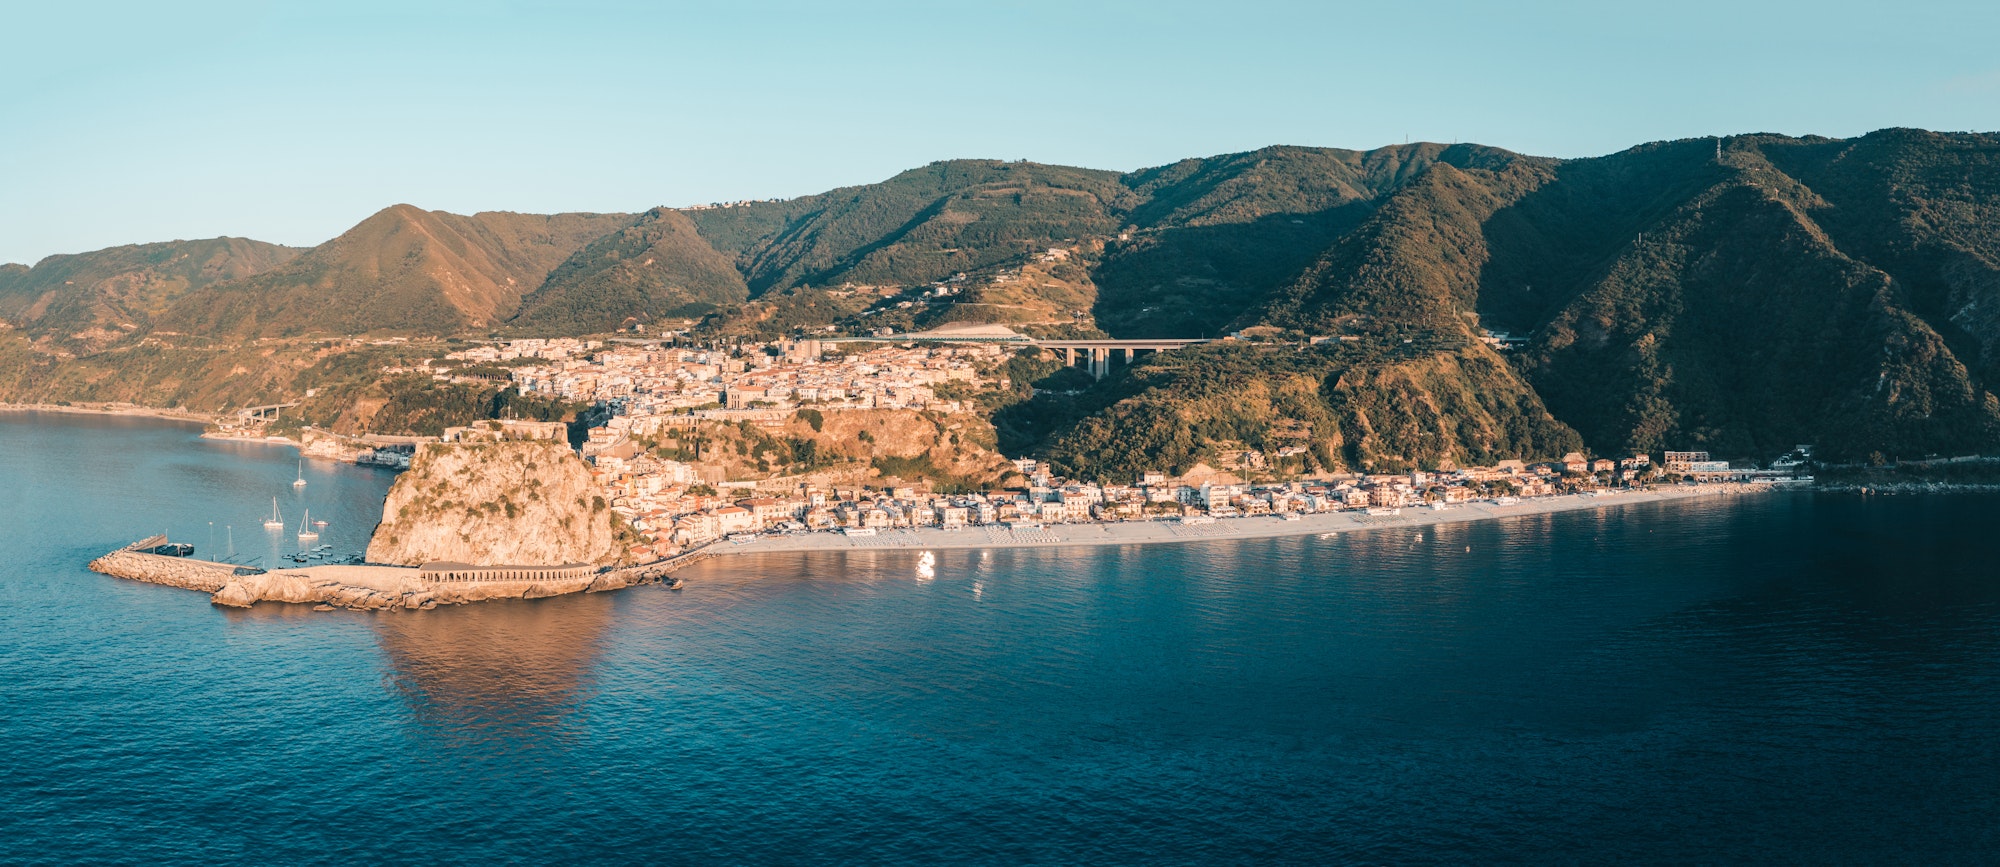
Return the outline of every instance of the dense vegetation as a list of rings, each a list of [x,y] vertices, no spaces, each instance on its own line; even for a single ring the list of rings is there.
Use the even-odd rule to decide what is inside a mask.
[[[62,350],[83,351],[101,348],[144,328],[152,318],[187,292],[220,282],[251,276],[292,260],[300,250],[239,238],[218,238],[114,247],[83,254],[50,256],[31,268],[21,265],[0,265],[0,319]]]
[[[520,311],[511,318],[514,325],[559,335],[613,331],[632,323],[650,323],[665,318],[698,317],[743,303],[748,297],[748,288],[730,259],[711,247],[684,213],[669,209],[654,209],[633,225],[593,241],[550,272],[545,282],[522,300]]]
[[[1301,468],[1393,467],[1634,449],[1705,448],[1730,458],[1766,458],[1806,441],[1833,459],[1994,451],[2000,435],[2000,137],[1888,129],[1852,140],[1759,135],[1653,143],[1603,157],[1559,162],[1470,145],[1413,144],[1366,152],[1276,146],[1126,173],[990,160],[942,161],[872,184],[784,201],[639,215],[453,215],[396,206],[305,254],[234,239],[122,248],[0,270],[0,394],[22,397],[201,406],[279,399],[301,384],[324,356],[246,348],[235,337],[376,332],[453,335],[511,325],[521,333],[575,333],[702,316],[710,333],[776,337],[827,328],[913,330],[953,321],[1011,322],[1029,333],[1142,337],[1243,335],[1276,342],[1261,348],[1218,346],[1154,358],[1095,384],[1045,359],[1017,359],[1013,391],[980,396],[1007,452],[1041,452],[1076,474],[1112,476],[1150,462],[1178,469],[1248,450],[1298,449]],[[384,419],[460,418],[480,396],[436,389],[373,393],[345,384],[347,425],[398,404]],[[1480,343],[1483,330],[1510,332],[1527,344],[1504,355]]]
[[[540,285],[558,265],[591,242],[631,224],[631,215],[482,213],[464,216],[399,205],[380,211],[342,235],[278,267],[241,280],[210,286],[186,295],[156,318],[157,329],[182,334],[242,337],[380,333],[444,335],[491,327],[515,312],[523,295]]]
[[[1222,343],[1153,356],[1076,395],[1045,395],[1002,409],[998,422],[1004,434],[1045,432],[1045,439],[1029,447],[1045,449],[1058,471],[1086,478],[1126,480],[1147,469],[1183,473],[1202,462],[1221,469],[1230,453],[1300,448],[1300,470],[1366,469],[1384,471],[1484,463],[1517,456],[1557,456],[1582,446],[1578,435],[1554,419],[1491,351],[1474,343],[1453,347],[1379,338],[1362,341],[1332,342],[1305,349],[1290,346]]]

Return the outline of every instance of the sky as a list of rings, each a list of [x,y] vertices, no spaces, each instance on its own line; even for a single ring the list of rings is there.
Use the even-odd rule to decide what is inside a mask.
[[[1027,2],[613,2],[566,0],[116,3],[0,1],[0,263],[129,243],[233,235],[299,246],[321,243],[391,203],[452,211],[622,211],[746,198],[789,197],[878,180],[938,159],[982,156],[1125,170],[1279,143],[1364,149],[1411,140],[1473,141],[1543,156],[1595,156],[1649,141],[1754,131],[1846,137],[1885,127],[2000,131],[2000,3],[1983,2],[1446,2]]]

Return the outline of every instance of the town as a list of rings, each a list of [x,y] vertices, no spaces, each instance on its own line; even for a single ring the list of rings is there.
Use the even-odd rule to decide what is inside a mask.
[[[446,362],[507,365],[514,388],[591,406],[591,427],[579,447],[606,499],[637,540],[626,556],[635,562],[670,557],[711,543],[763,534],[841,533],[862,537],[900,528],[953,529],[980,526],[1028,536],[1050,524],[1171,520],[1195,525],[1243,517],[1295,518],[1304,514],[1354,510],[1382,516],[1408,508],[1446,509],[1478,500],[1506,506],[1527,498],[1609,491],[1658,483],[1767,483],[1791,479],[1808,468],[1812,446],[1804,445],[1764,469],[1737,468],[1700,450],[1592,458],[1575,453],[1547,462],[1502,461],[1492,466],[1252,482],[1233,472],[1214,471],[1175,478],[1161,470],[1114,485],[1062,478],[1034,459],[1013,460],[1016,483],[996,490],[944,493],[924,484],[885,480],[827,484],[788,478],[730,479],[699,461],[661,455],[660,435],[715,424],[781,426],[803,413],[898,409],[950,414],[973,411],[971,396],[991,381],[1011,347],[991,344],[944,345],[837,342],[807,339],[728,347],[675,345],[670,339],[605,341],[523,339],[452,352]],[[563,439],[568,433],[563,423],[498,420],[446,431],[444,440]],[[1254,450],[1232,453],[1231,468],[1252,474],[1270,459]]]

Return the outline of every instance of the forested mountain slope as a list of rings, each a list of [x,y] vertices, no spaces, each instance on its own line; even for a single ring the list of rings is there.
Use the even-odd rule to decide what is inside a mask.
[[[87,253],[49,256],[31,268],[21,265],[0,265],[0,320],[49,345],[63,350],[86,351],[107,345],[145,327],[153,316],[190,290],[263,272],[296,258],[301,250],[240,238],[219,238],[112,247]]]
[[[668,317],[697,317],[747,301],[749,289],[731,259],[712,247],[684,212],[662,208],[647,212],[634,224],[594,240],[550,272],[545,282],[522,299],[519,311],[510,318],[514,324],[561,335],[610,331],[634,322],[649,323]]]
[[[18,352],[103,352],[142,340],[336,334],[581,334],[704,315],[709,333],[775,336],[825,328],[906,331],[955,320],[1007,322],[1038,333],[1157,337],[1241,336],[1271,342],[1250,352],[1223,345],[1157,356],[1085,389],[1010,408],[1009,441],[1079,473],[1129,470],[1129,453],[1169,455],[1179,465],[1245,449],[1304,447],[1312,466],[1411,466],[1590,450],[1706,448],[1729,457],[1768,456],[1803,441],[1842,457],[1994,451],[2000,436],[2000,138],[1887,129],[1851,140],[1752,135],[1651,143],[1600,158],[1553,161],[1476,145],[1413,144],[1362,151],[1274,146],[1124,173],[1022,162],[951,159],[868,184],[795,199],[630,215],[449,214],[396,205],[305,253],[233,239],[121,248],[0,269],[0,312]]]
[[[514,313],[523,295],[541,285],[555,267],[590,242],[632,224],[632,215],[576,214],[538,215],[489,211],[469,216],[397,205],[377,213],[340,236],[275,269],[245,279],[206,288],[186,296],[157,318],[160,331],[228,337],[385,333],[447,334],[492,326]]]

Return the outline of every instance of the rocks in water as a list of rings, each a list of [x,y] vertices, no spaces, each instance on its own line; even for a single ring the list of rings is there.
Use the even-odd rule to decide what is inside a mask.
[[[258,599],[257,595],[240,582],[232,582],[215,591],[211,598],[211,603],[215,605],[244,608],[251,607]]]

